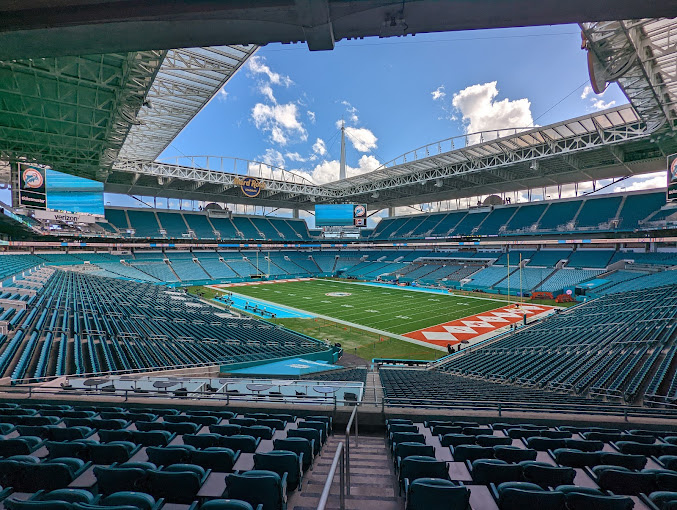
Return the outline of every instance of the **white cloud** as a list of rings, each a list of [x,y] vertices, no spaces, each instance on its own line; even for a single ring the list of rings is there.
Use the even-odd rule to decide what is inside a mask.
[[[349,121],[353,123],[354,124],[358,122],[359,118],[357,114],[358,110],[357,108],[352,105],[352,104],[345,100],[344,100],[340,103],[345,106]]]
[[[298,118],[299,114],[297,106],[295,103],[269,105],[257,103],[252,110],[251,116],[257,128],[264,132],[269,132],[271,137],[272,141],[281,145],[286,145],[289,141],[291,137],[297,137],[304,142],[307,138],[307,132]]]
[[[272,88],[269,83],[262,83],[259,87],[259,91],[267,98],[273,103],[276,104],[277,102],[276,98],[274,96]]]
[[[307,162],[307,158],[302,157],[298,152],[288,152],[285,154],[285,158],[291,161],[303,162]]]
[[[338,180],[340,164],[338,160],[326,160],[319,163],[312,171],[296,171],[294,172],[305,176],[317,184],[323,184]],[[358,167],[352,167],[346,164],[346,173],[347,177],[364,174],[372,171],[379,167],[380,163],[374,156],[368,155],[362,155],[358,161]]]
[[[532,126],[534,124],[530,101],[526,98],[514,100],[505,99],[498,101],[494,100],[498,96],[497,81],[487,83],[472,85],[454,94],[451,103],[462,116],[466,133],[474,133],[482,131],[501,130],[511,128]],[[484,135],[483,140],[496,138],[497,134],[501,136],[509,134],[507,130],[505,133],[489,133]],[[480,142],[480,136],[470,137],[469,143],[476,143]]]
[[[664,188],[667,186],[667,178],[666,171],[647,174],[641,177],[633,178],[626,180],[613,188],[613,192],[632,191],[647,190],[651,189]]]
[[[315,123],[316,116],[315,112],[308,110],[306,113],[311,123]]]
[[[590,102],[590,109],[598,110],[602,110],[610,108],[615,106],[616,102],[617,101],[613,100],[606,102],[602,99],[606,93],[608,89],[607,89],[600,94],[596,95],[592,92],[594,92],[591,86],[586,85],[581,95],[581,99],[586,100],[587,98]]]
[[[268,148],[263,156],[259,156],[259,160],[264,163],[268,165],[280,168],[284,168],[285,162],[284,155],[283,157],[282,153],[272,148]]]
[[[218,100],[223,101],[225,101],[226,100],[228,96],[228,92],[225,89],[225,84],[219,91],[217,94],[217,96]]]
[[[271,83],[277,85],[283,85],[287,87],[294,83],[288,76],[282,75],[271,70],[269,66],[265,64],[265,58],[258,56],[253,56],[249,58],[248,64],[248,68],[251,73],[255,75],[260,74],[266,75]]]
[[[432,100],[436,101],[445,97],[446,95],[445,89],[444,85],[440,85],[437,89],[431,92]]]
[[[377,143],[378,138],[374,135],[372,131],[366,128],[345,127],[345,132],[347,137],[353,145],[356,150],[360,152],[367,152],[373,149],[377,148]]]
[[[312,147],[313,153],[319,156],[323,156],[326,155],[327,151],[326,144],[321,138],[317,138],[315,143],[314,143]]]
[[[603,99],[599,99],[591,98],[592,107],[595,109],[600,110],[607,109],[613,107],[616,103],[614,100],[605,103]]]

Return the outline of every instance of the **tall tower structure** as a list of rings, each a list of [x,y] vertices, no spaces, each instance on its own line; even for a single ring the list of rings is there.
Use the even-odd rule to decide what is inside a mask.
[[[345,126],[342,120],[341,131],[341,142],[340,163],[339,176],[339,180],[343,180],[346,179],[346,164],[345,141]]]

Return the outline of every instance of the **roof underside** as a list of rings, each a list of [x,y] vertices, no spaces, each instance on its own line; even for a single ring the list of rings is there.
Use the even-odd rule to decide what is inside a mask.
[[[21,58],[139,50],[146,49],[243,44],[293,43],[305,41],[312,50],[332,49],[336,41],[353,38],[406,36],[418,33],[573,23],[605,19],[629,19],[677,16],[677,5],[674,1],[602,0],[501,0],[363,0],[357,1],[335,0],[221,0],[164,1],[152,0],[16,0],[0,2],[0,58]]]
[[[256,50],[256,46],[225,46],[213,48],[199,48],[24,60],[0,61],[0,159],[21,160],[48,165],[61,171],[95,179],[104,179],[114,160],[119,157],[154,160],[161,153],[190,121],[240,68]]]
[[[663,128],[674,130],[677,126],[677,19],[640,19],[629,21],[616,21],[581,24],[596,75],[602,85],[616,80],[638,113],[645,121],[650,132]]]
[[[141,52],[25,60],[0,60],[0,158],[10,160],[22,159],[51,166],[56,169],[96,179],[99,169],[109,167],[118,153],[165,55],[165,51],[145,51]]]
[[[145,105],[140,111],[137,117],[139,123],[132,126],[120,153],[120,158],[155,160],[190,121],[224,86],[258,48],[252,45],[246,46],[235,45],[215,47],[179,49],[169,50],[148,92]]]

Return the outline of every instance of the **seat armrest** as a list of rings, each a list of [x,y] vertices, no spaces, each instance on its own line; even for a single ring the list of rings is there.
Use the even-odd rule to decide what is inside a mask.
[[[288,474],[289,473],[285,472],[282,477],[281,482],[281,490],[282,500],[285,505],[287,501],[287,482]]]
[[[492,496],[496,502],[497,506],[499,502],[499,496],[496,484],[492,481],[489,485],[489,489]]]

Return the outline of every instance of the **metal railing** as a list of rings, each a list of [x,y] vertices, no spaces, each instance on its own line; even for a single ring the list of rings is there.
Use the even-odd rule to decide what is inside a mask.
[[[351,488],[350,487],[350,433],[354,421],[355,427],[355,446],[358,447],[359,445],[358,432],[358,417],[357,412],[358,408],[357,403],[352,412],[345,431],[345,448],[346,452],[345,457],[346,470],[347,490],[347,494],[350,495]]]
[[[324,510],[327,503],[337,466],[340,466],[339,509],[345,510],[345,497],[350,495],[351,491],[350,482],[350,438],[353,422],[355,426],[355,447],[359,446],[358,414],[357,412],[358,408],[356,404],[348,421],[345,431],[345,442],[339,443],[329,472],[326,479],[323,491],[316,510]]]
[[[292,395],[274,396],[243,392],[235,394],[197,390],[178,394],[173,390],[145,390],[141,392],[130,389],[117,389],[113,391],[106,391],[99,389],[75,389],[65,390],[59,387],[44,387],[28,385],[12,385],[2,384],[0,388],[0,398],[48,398],[57,396],[78,397],[83,396],[117,398],[124,402],[131,398],[145,398],[154,399],[161,398],[193,403],[222,402],[226,405],[235,405],[246,402],[271,405],[294,405],[304,404],[325,406],[336,411],[341,407],[360,406],[377,406],[385,414],[387,408],[414,409],[434,408],[443,411],[482,411],[494,413],[500,418],[504,412],[521,412],[551,414],[569,414],[573,413],[589,415],[630,418],[659,418],[677,420],[677,404],[656,402],[656,407],[643,407],[592,401],[588,404],[572,403],[496,400],[456,399],[442,399],[438,398],[386,396],[372,400],[363,399],[359,401],[340,399],[335,396],[302,396]],[[357,407],[354,407],[346,432],[347,443],[354,421],[355,427],[355,444],[358,445]]]
[[[340,468],[339,506],[340,510],[345,510],[345,496],[346,480],[345,476],[346,472],[346,454],[343,442],[340,442],[337,447],[328,475],[316,510],[324,510],[328,501],[337,466]]]

